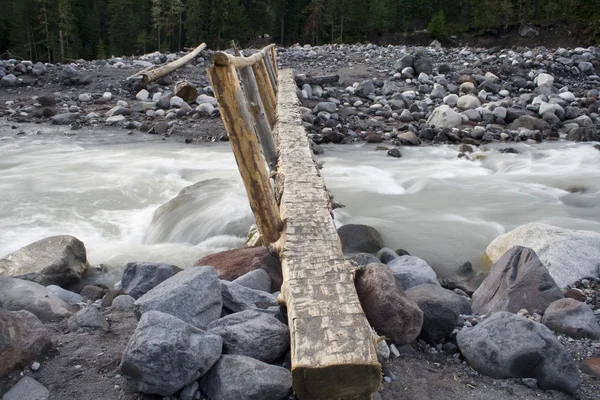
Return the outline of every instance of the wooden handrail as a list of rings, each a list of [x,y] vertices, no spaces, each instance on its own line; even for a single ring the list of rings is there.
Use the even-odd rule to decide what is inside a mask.
[[[275,44],[271,44],[262,49],[258,52],[248,57],[237,57],[227,53],[223,52],[215,52],[213,59],[213,63],[217,66],[227,66],[231,65],[238,69],[246,67],[250,67],[262,60],[266,57],[271,53],[271,49],[275,47]]]

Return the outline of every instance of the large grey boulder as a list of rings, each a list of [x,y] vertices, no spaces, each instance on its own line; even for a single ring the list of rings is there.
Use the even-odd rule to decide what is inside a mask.
[[[476,371],[494,378],[535,378],[539,387],[545,390],[556,390],[573,394],[580,387],[581,380],[576,366],[568,353],[551,331],[543,325],[518,315],[505,312],[498,312],[472,328],[464,328],[457,334],[457,343],[460,350],[467,361]]]
[[[221,288],[216,272],[213,267],[191,267],[164,281],[134,302],[134,312],[139,316],[151,310],[163,312],[179,318],[185,322],[203,329],[211,322],[217,319],[221,316],[222,307]]]
[[[344,252],[354,252],[377,253],[384,245],[380,233],[374,228],[366,225],[352,224],[346,224],[337,229],[337,232],[340,238]]]
[[[50,396],[48,389],[31,377],[25,376],[19,380],[19,381],[13,388],[3,395],[2,400],[47,400]]]
[[[23,367],[36,359],[44,349],[50,346],[51,342],[49,333],[41,321],[34,315],[27,311],[6,311],[0,307],[0,361],[0,377],[4,376],[15,369]]]
[[[120,369],[128,384],[133,390],[145,393],[167,396],[172,395],[187,385],[195,381],[209,370],[221,356],[222,350],[222,340],[220,336],[211,334],[184,322],[176,317],[156,311],[149,311],[142,316],[137,327],[125,349],[121,362]]]
[[[415,58],[413,55],[407,54],[394,64],[394,69],[395,69],[399,72],[408,67],[412,67],[414,66]]]
[[[64,286],[79,281],[83,273],[89,266],[87,259],[85,246],[81,241],[72,236],[63,235],[50,237],[34,242],[0,259],[0,275],[23,278],[45,285],[52,285]]]
[[[224,346],[224,353],[231,354],[243,355],[269,363],[274,361],[283,356],[289,347],[290,343],[290,337],[288,327],[272,316],[255,311],[248,310],[229,315],[212,322],[207,326],[207,331],[222,337]]]
[[[423,320],[423,313],[415,302],[408,298],[395,278],[392,272],[386,265],[374,263],[357,272],[355,284],[357,293],[362,307],[370,324],[378,334],[389,338],[394,344],[401,345],[408,344],[415,340],[421,331]]]
[[[450,335],[457,325],[460,314],[471,314],[470,303],[468,299],[438,285],[426,283],[407,289],[405,292],[408,298],[417,304],[423,313],[423,326],[418,337],[430,343],[438,343]]]
[[[10,311],[18,311],[25,310],[30,312],[44,322],[48,322],[54,320],[71,316],[73,312],[69,305],[57,297],[49,290],[45,287],[34,282],[8,277],[0,277],[0,307]]]
[[[126,265],[121,281],[123,291],[136,299],[140,297],[164,281],[172,277],[179,269],[173,265],[162,263],[140,262],[131,262]]]
[[[431,114],[427,120],[427,125],[439,128],[453,128],[458,126],[462,124],[462,119],[461,115],[448,106],[449,105],[444,104],[435,109]]]
[[[542,322],[549,328],[557,332],[577,339],[586,338],[597,340],[600,339],[600,325],[592,308],[587,304],[571,298],[565,298],[553,302],[545,311]]]
[[[68,112],[70,113],[64,113],[55,115],[51,117],[51,120],[52,124],[59,125],[68,125],[74,122],[79,118],[79,114],[78,113],[74,113]]]
[[[48,285],[47,288],[49,290],[56,296],[69,304],[74,305],[85,301],[83,297],[79,294],[62,288],[60,286],[52,285]]]
[[[567,229],[539,223],[523,225],[505,234],[498,237],[487,247],[485,255],[491,263],[495,263],[509,250],[515,246],[523,246],[533,249],[558,286],[562,288],[586,277],[600,277],[600,233]]]
[[[292,386],[292,379],[290,371],[281,367],[267,364],[249,357],[238,355],[223,355],[215,365],[200,381],[200,386],[202,393],[207,395],[212,400],[230,400],[234,399],[245,400],[281,400],[287,396]]]
[[[388,266],[392,271],[394,276],[398,279],[404,290],[426,283],[439,285],[436,273],[425,261],[417,257],[411,256],[401,256],[390,261],[389,260]]]
[[[422,52],[415,53],[414,64],[414,69],[417,75],[423,73],[428,75],[432,74],[433,70],[433,63],[431,58]]]
[[[543,314],[545,309],[553,302],[563,298],[563,294],[533,250],[519,246],[515,246],[496,262],[483,282],[473,294],[473,311],[478,314],[490,314],[497,311],[506,311],[515,313],[524,308],[533,313]]]
[[[102,329],[106,331],[109,329],[109,324],[95,306],[91,305],[84,308],[79,311],[74,315],[69,318],[68,323],[68,327],[70,331],[75,331],[81,328],[98,328]]]
[[[251,289],[232,282],[222,280],[221,283],[221,289],[223,301],[223,308],[231,313],[235,313],[246,310],[254,310],[259,311],[268,309],[270,307],[276,307],[278,304],[276,296],[263,291]]]
[[[245,274],[234,280],[232,282],[251,289],[263,291],[270,293],[272,284],[271,279],[266,271],[262,269],[258,269],[249,272]]]

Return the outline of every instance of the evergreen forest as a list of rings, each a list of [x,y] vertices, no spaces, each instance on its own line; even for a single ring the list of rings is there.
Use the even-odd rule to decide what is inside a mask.
[[[498,33],[524,22],[544,26],[562,23],[592,44],[600,38],[600,0],[0,0],[0,54],[42,61],[56,62],[66,59],[99,59],[117,55],[133,55],[156,51],[176,51],[205,42],[213,49],[227,47],[232,39],[242,46],[252,46],[269,40],[288,46],[295,43],[312,44],[343,42],[376,41],[381,37],[427,29],[428,34],[434,38],[468,32],[482,34]]]

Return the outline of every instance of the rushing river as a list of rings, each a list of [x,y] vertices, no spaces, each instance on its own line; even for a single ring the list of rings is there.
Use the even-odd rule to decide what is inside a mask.
[[[129,261],[163,261],[186,267],[205,254],[242,245],[252,217],[236,165],[228,143],[185,144],[144,134],[128,135],[122,131],[76,131],[74,136],[66,136],[63,129],[32,125],[20,126],[27,134],[16,136],[16,131],[0,121],[0,257],[38,239],[52,235],[71,234],[85,242],[90,263],[120,266]],[[589,144],[549,143],[536,145],[516,144],[520,154],[503,154],[496,150],[507,145],[489,145],[471,156],[482,155],[475,161],[457,159],[457,146],[402,148],[402,159],[390,158],[370,145],[325,146],[323,177],[336,200],[347,207],[336,210],[337,223],[365,223],[380,230],[388,248],[403,248],[427,261],[437,270],[448,271],[468,260],[477,263],[486,246],[497,236],[523,223],[537,221],[570,228],[600,231],[600,152]],[[196,192],[193,202],[169,203],[165,215],[153,221],[154,211],[174,197],[183,188],[208,179]]]

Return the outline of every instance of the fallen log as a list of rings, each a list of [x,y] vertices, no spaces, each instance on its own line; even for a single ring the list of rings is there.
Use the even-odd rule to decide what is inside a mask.
[[[141,82],[144,86],[161,78],[168,75],[170,73],[183,66],[195,58],[201,52],[206,48],[206,44],[202,43],[191,52],[165,65],[152,69],[154,67],[149,67],[127,78],[127,80],[133,79],[141,76]]]
[[[295,77],[296,85],[301,88],[304,84],[315,85],[336,84],[339,80],[339,75],[327,75],[323,76],[318,76],[314,77],[308,76],[299,76]]]

